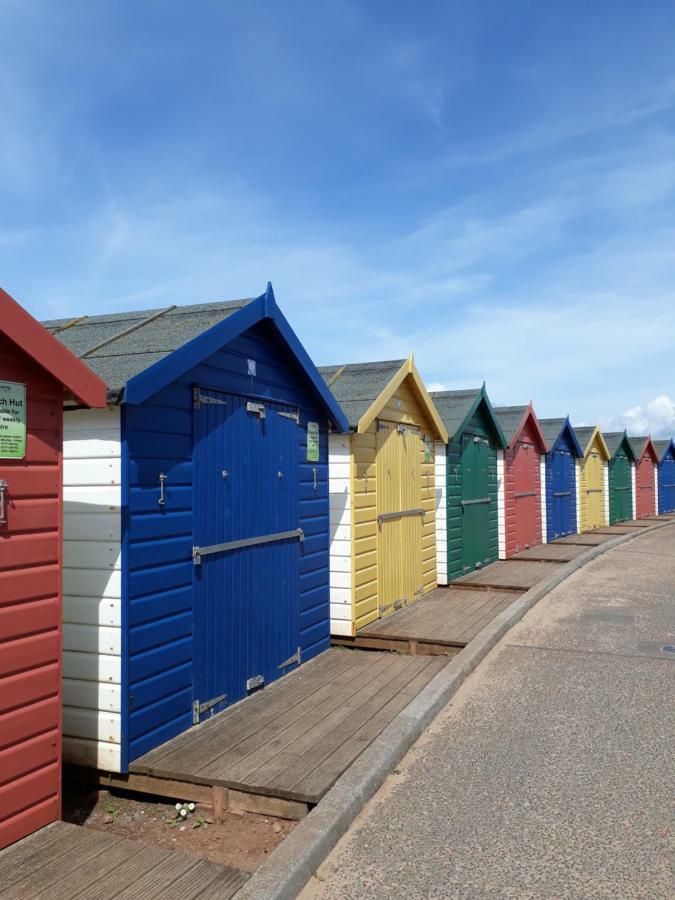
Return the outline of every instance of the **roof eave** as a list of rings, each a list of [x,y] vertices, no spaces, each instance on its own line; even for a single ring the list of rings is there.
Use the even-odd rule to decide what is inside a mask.
[[[141,404],[179,377],[253,326],[266,319],[271,320],[293,356],[307,376],[334,426],[340,432],[348,432],[349,426],[345,415],[276,303],[271,283],[267,284],[266,291],[260,296],[129,380],[120,393],[120,402],[137,405]]]
[[[66,393],[82,405],[92,408],[104,408],[107,402],[107,386],[90,368],[63,345],[38,322],[6,292],[0,287],[0,307],[2,311],[2,332],[55,380],[63,385]]]
[[[432,400],[414,363],[413,355],[410,355],[361,417],[356,428],[357,433],[363,434],[373,423],[382,409],[407,377],[410,377],[422,406],[433,424],[438,438],[444,443],[448,443],[448,435],[447,430]]]

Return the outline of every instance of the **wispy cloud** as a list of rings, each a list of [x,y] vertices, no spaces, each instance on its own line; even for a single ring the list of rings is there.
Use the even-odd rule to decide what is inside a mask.
[[[630,435],[642,435],[651,434],[653,438],[670,438],[675,436],[675,400],[665,393],[648,401],[643,405],[636,405],[625,412],[610,419],[605,419],[602,424],[610,430],[618,430],[627,429]]]

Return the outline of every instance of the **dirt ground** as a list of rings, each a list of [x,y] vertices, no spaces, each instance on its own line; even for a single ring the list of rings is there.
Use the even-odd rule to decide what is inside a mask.
[[[63,797],[63,819],[68,822],[115,834],[151,845],[171,848],[248,872],[253,872],[293,829],[297,823],[250,813],[225,813],[222,825],[212,824],[209,808],[200,808],[198,803],[195,810],[185,822],[175,827],[170,826],[176,815],[175,803],[162,798],[154,798],[126,793],[101,791],[88,785],[65,781]],[[194,828],[202,816],[203,823]]]

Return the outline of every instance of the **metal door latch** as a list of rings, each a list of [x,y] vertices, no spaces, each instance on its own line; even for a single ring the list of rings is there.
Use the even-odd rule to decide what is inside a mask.
[[[165,498],[165,482],[167,477],[164,473],[160,473],[158,477],[159,481],[159,485],[160,495],[158,501],[158,506],[164,506],[166,501]]]
[[[251,412],[257,414],[260,419],[264,419],[266,415],[265,411],[265,407],[263,403],[260,403],[251,401],[247,401],[246,408],[247,412]]]
[[[7,494],[8,484],[4,479],[0,481],[0,524],[7,524]]]
[[[265,682],[264,676],[260,674],[247,679],[246,683],[246,687],[247,693],[263,687]]]

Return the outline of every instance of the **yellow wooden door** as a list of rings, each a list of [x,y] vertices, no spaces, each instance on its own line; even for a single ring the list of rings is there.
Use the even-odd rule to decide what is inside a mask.
[[[586,485],[587,499],[586,503],[587,511],[587,526],[589,530],[597,527],[601,527],[604,523],[604,470],[602,457],[597,450],[592,449],[586,460]]]
[[[404,426],[394,422],[378,421],[377,483],[378,499],[378,600],[380,617],[386,615],[420,597],[423,592],[420,431],[415,426]]]
[[[418,599],[423,595],[422,528],[421,456],[422,452],[420,428],[406,426],[402,429],[399,425],[399,432],[402,436],[401,475],[401,509],[409,514],[401,518],[402,544],[402,554],[401,559],[402,569],[403,597],[406,604]]]
[[[397,429],[396,423],[377,421],[377,504],[378,526],[378,612],[380,616],[401,606],[402,594],[401,583],[402,521],[399,515],[400,509],[400,472],[401,466],[400,455],[401,437]]]

